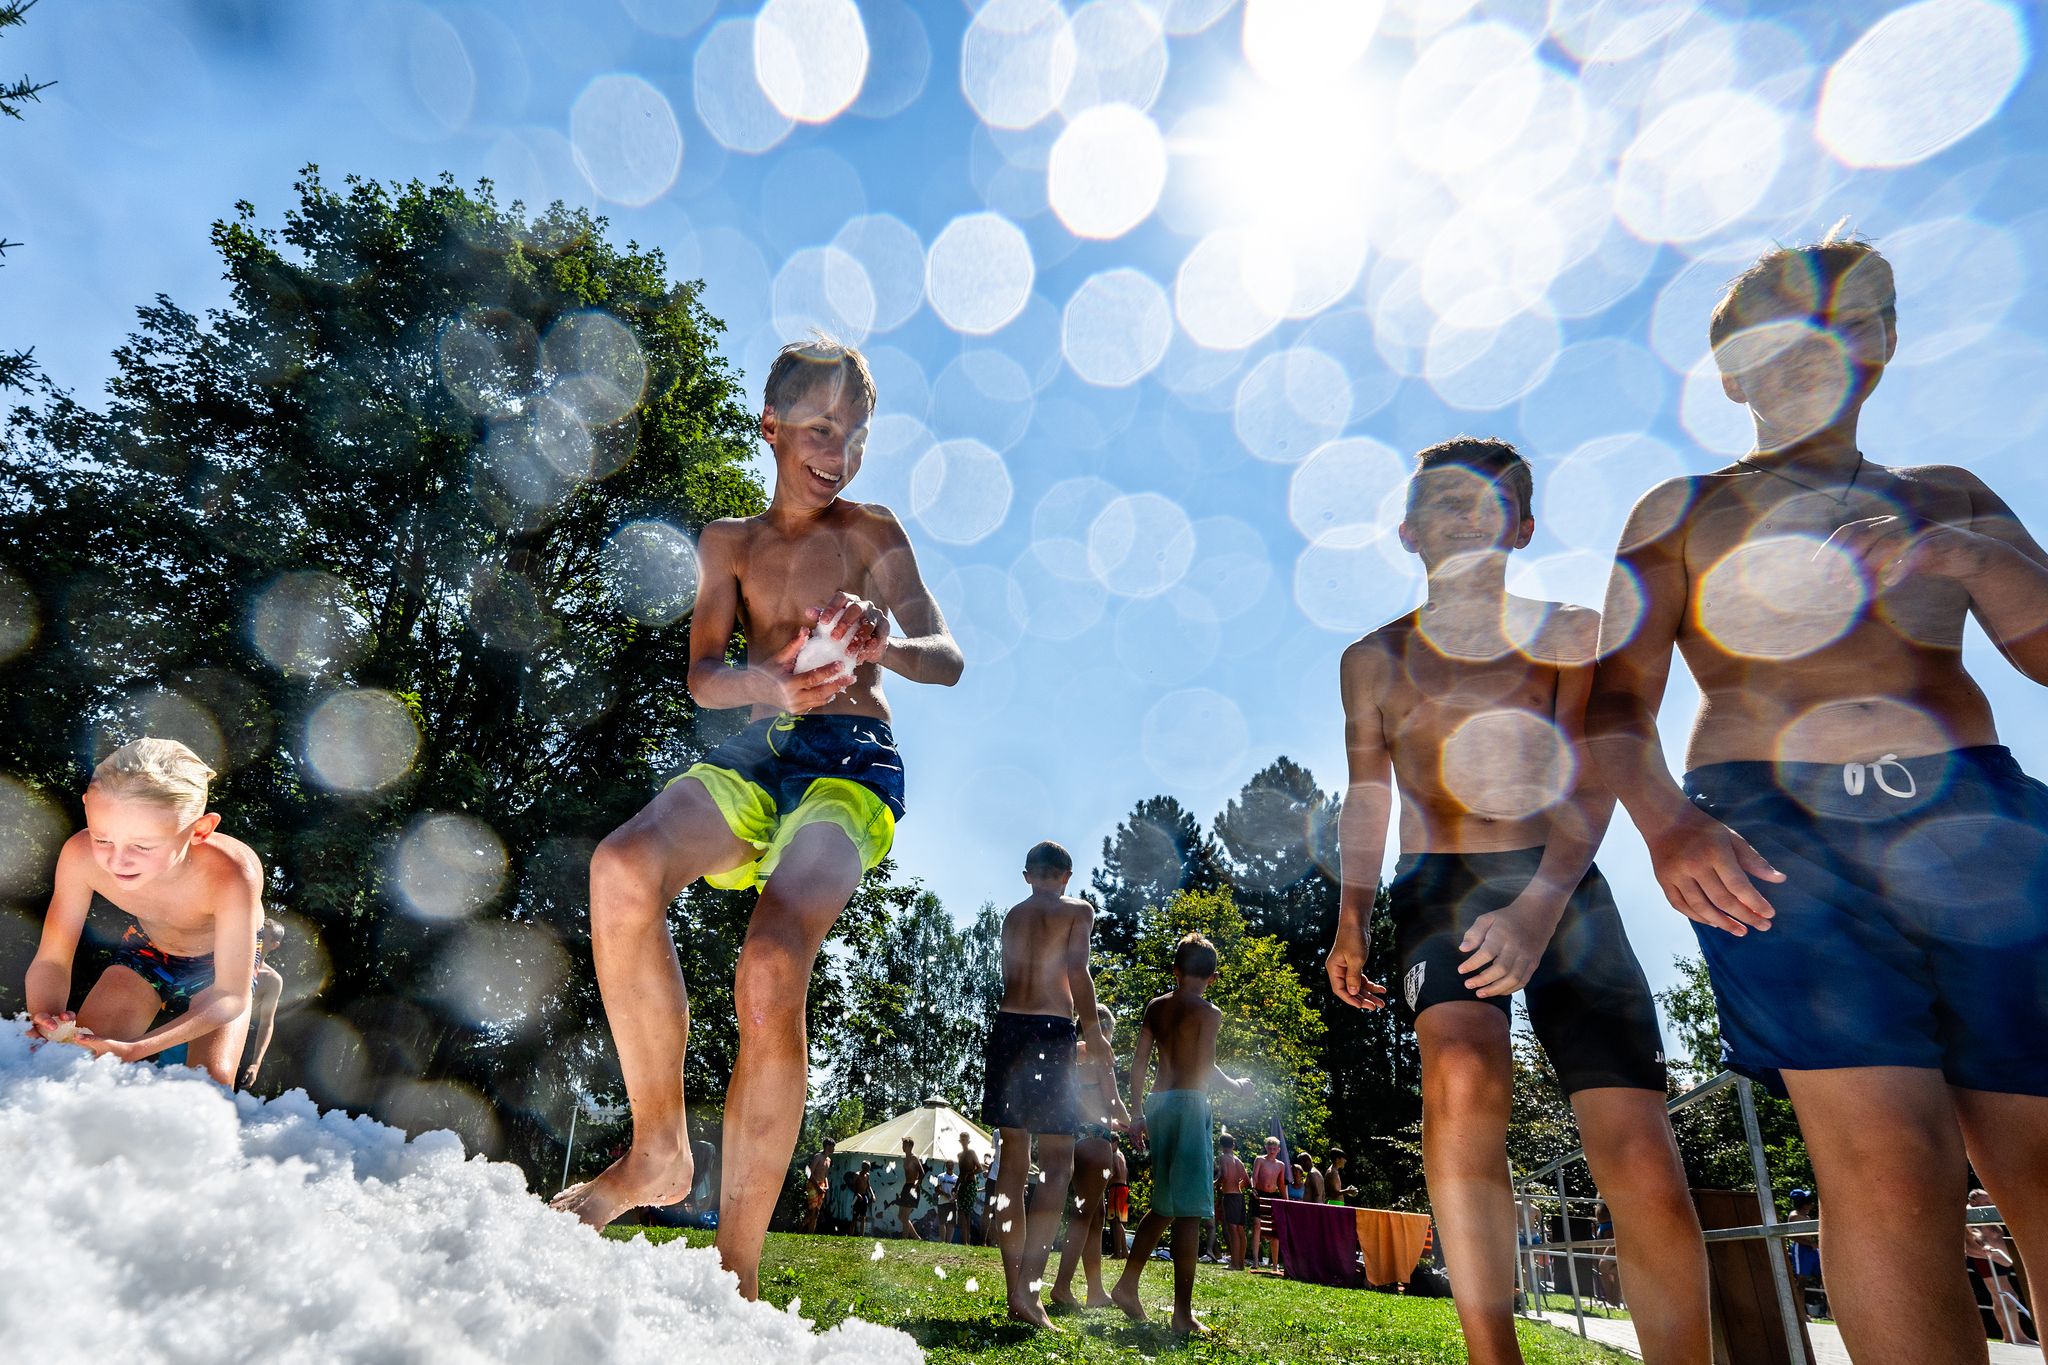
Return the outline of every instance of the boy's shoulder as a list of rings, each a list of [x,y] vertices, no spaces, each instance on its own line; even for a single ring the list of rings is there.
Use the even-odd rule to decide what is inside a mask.
[[[252,891],[260,896],[263,885],[262,865],[254,850],[240,840],[216,832],[193,850],[191,855],[195,871],[201,874],[209,891],[215,894]]]
[[[1343,652],[1339,669],[1347,686],[1376,687],[1387,680],[1403,659],[1415,632],[1419,615],[1419,607],[1393,619],[1353,641]]]
[[[1515,598],[1511,600],[1524,609],[1533,626],[1524,649],[1527,656],[1539,663],[1562,667],[1592,663],[1596,655],[1601,621],[1600,611],[1580,604]]]

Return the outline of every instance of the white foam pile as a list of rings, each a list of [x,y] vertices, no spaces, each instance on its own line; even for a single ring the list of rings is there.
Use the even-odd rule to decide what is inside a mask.
[[[901,1333],[853,1320],[819,1335],[804,1318],[741,1300],[713,1251],[605,1240],[527,1192],[518,1167],[466,1157],[451,1133],[416,1137],[364,1118],[317,1110],[301,1091],[271,1101],[226,1093],[194,1070],[119,1063],[64,1044],[31,1048],[22,1022],[0,1023],[0,1361],[76,1360],[175,1365],[255,1361],[545,1365],[636,1360],[837,1365],[920,1361],[922,1353]]]

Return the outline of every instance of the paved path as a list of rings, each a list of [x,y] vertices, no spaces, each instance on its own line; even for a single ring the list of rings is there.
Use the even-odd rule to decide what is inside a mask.
[[[1633,1324],[1626,1320],[1587,1317],[1586,1336],[1591,1340],[1640,1359]],[[1815,1365],[1852,1365],[1851,1358],[1843,1344],[1839,1329],[1832,1324],[1810,1323],[1809,1333],[1814,1349]],[[2038,1348],[2017,1347],[1991,1341],[1989,1348],[1990,1365],[2044,1365],[2044,1355]],[[1541,1316],[1555,1326],[1577,1335],[1577,1321],[1569,1312],[1547,1312]]]

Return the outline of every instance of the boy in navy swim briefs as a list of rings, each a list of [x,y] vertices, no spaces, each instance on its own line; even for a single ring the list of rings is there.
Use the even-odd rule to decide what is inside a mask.
[[[1573,1106],[1594,1180],[1615,1208],[1618,1253],[1644,1361],[1706,1365],[1710,1352],[1706,1253],[1665,1108],[1665,1067],[1654,1002],[1605,882],[1592,862],[1614,802],[1577,760],[1599,616],[1586,608],[1513,596],[1505,587],[1507,558],[1534,534],[1532,470],[1511,444],[1463,436],[1420,452],[1399,537],[1428,571],[1425,604],[1348,647],[1340,671],[1351,782],[1341,817],[1340,919],[1327,967],[1337,998],[1376,1008],[1384,991],[1366,979],[1368,930],[1397,783],[1401,853],[1390,889],[1396,940],[1395,1003],[1415,1027],[1422,1058],[1424,1168],[1470,1360],[1520,1362],[1514,1326],[1516,1221],[1506,1151],[1512,1085],[1511,996],[1525,990],[1529,1020]]]
[[[187,1063],[205,1068],[222,1085],[233,1086],[246,1035],[257,965],[263,870],[253,850],[219,831],[220,816],[205,809],[212,771],[189,747],[175,740],[145,737],[116,749],[97,766],[83,799],[87,826],[67,840],[59,854],[53,892],[36,955],[28,968],[25,993],[35,1032],[132,1062],[184,1045]],[[68,1008],[73,958],[95,894],[132,917],[110,963],[74,1014]],[[174,1016],[157,1028],[151,1025],[166,1009]]]
[[[859,470],[876,391],[864,358],[851,348],[820,339],[784,347],[768,373],[759,432],[775,458],[775,487],[765,513],[708,524],[698,539],[700,586],[690,625],[689,692],[700,708],[751,708],[753,724],[706,756],[597,847],[591,866],[592,945],[597,975],[633,1115],[630,1150],[595,1179],[562,1192],[555,1203],[598,1227],[637,1205],[667,1205],[687,1193],[693,1172],[681,1089],[688,1003],[665,908],[691,882],[761,890],[733,983],[741,1041],[725,1109],[719,1250],[747,1298],[756,1297],[762,1241],[798,1135],[807,1081],[806,987],[818,950],[864,875],[885,856],[903,807],[903,777],[881,684],[884,669],[913,681],[950,685],[961,675],[962,658],[921,575],[904,530],[888,509],[841,496]],[[744,632],[745,659],[727,662],[736,632]]]
[[[1859,1361],[1983,1361],[1985,1340],[1956,1252],[1967,1151],[2032,1265],[2048,1265],[2048,795],[2002,747],[1985,694],[1962,666],[1964,623],[1973,616],[2008,661],[2035,682],[2048,682],[2048,557],[1980,478],[1956,466],[1883,467],[1860,452],[1857,419],[1898,344],[1892,267],[1865,241],[1832,239],[1813,246],[1774,250],[1736,280],[1715,310],[1708,330],[1727,395],[1750,409],[1757,448],[1718,471],[1659,484],[1630,513],[1610,594],[1588,727],[1599,765],[1643,833],[1667,899],[1693,921],[1717,996],[1727,1065],[1782,1088],[1795,1105],[1826,1211],[1820,1254],[1849,1353]],[[1702,694],[1681,787],[1667,770],[1654,723],[1676,644]]]

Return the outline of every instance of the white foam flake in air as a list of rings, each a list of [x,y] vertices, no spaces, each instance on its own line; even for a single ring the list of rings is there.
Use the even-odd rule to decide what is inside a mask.
[[[123,1064],[64,1046],[31,1047],[20,1022],[0,1023],[0,1164],[10,1189],[0,1223],[0,1360],[103,1359],[130,1365],[199,1365],[258,1360],[522,1360],[558,1365],[687,1355],[692,1362],[917,1362],[920,1352],[901,1334],[852,1319],[821,1335],[795,1315],[741,1300],[713,1250],[604,1240],[528,1193],[518,1167],[466,1157],[448,1132],[416,1137],[361,1117],[318,1112],[301,1091],[271,1101],[226,1093],[197,1071]]]

